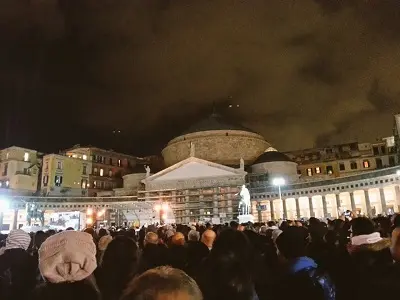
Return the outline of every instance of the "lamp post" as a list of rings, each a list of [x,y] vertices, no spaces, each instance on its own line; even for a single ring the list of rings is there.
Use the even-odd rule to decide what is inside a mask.
[[[281,186],[284,186],[285,184],[285,179],[281,177],[277,177],[272,180],[272,183],[273,185],[278,187],[279,194],[279,198],[282,202]],[[283,205],[283,215],[284,219],[287,217],[286,214],[286,207],[287,206]],[[283,204],[283,202],[281,203]]]

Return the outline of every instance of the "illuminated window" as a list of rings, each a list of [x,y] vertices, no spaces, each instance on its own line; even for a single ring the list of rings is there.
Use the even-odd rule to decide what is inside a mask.
[[[88,185],[87,184],[87,180],[83,180],[82,178],[81,183],[81,185],[84,190]]]
[[[108,176],[111,177],[112,177],[112,170],[109,170]]]
[[[104,171],[101,167],[100,172],[100,176],[103,176],[104,175]]]
[[[26,152],[24,154],[24,160],[25,162],[29,161],[29,154],[30,153]]]
[[[328,166],[326,167],[327,173],[327,174],[332,175],[333,173],[333,167],[332,166]]]
[[[93,170],[93,174],[96,175],[98,174],[98,169],[95,167]]]
[[[118,166],[121,167],[121,161],[122,160],[118,159]]]
[[[315,169],[315,173],[318,174],[322,173],[321,172],[321,171],[320,167],[316,167]]]
[[[63,162],[59,161],[57,163],[57,168],[58,170],[62,170],[62,163]]]
[[[62,185],[62,181],[63,177],[58,175],[56,175],[55,178],[55,186],[60,187]]]
[[[83,160],[87,160],[87,155],[83,155],[82,158]]]
[[[7,151],[6,155],[6,159],[10,158],[9,157],[9,153]]]
[[[97,188],[97,182],[95,180],[93,183],[93,187],[96,188]]]
[[[368,160],[364,160],[363,163],[363,167],[365,168],[369,168],[370,166],[370,162]]]
[[[308,168],[307,171],[307,176],[312,176],[313,174],[312,168]]]
[[[75,154],[72,155],[73,158],[77,158],[77,155]]]

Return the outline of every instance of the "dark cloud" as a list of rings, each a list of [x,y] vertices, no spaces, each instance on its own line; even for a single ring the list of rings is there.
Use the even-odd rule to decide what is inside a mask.
[[[0,0],[0,97],[4,105],[1,118],[2,128],[9,128],[7,143],[17,143],[48,150],[66,147],[73,143],[91,143],[141,154],[159,152],[166,142],[191,124],[212,111],[212,103],[216,102],[221,112],[262,134],[279,149],[288,150],[357,139],[363,141],[391,134],[392,114],[398,110],[400,88],[396,80],[400,77],[399,25],[399,4],[396,0],[380,1],[351,0],[347,1],[309,0],[300,1],[227,0],[213,1],[119,0]],[[123,131],[118,137],[111,133],[116,127]],[[227,108],[229,103],[240,104],[239,108]]]

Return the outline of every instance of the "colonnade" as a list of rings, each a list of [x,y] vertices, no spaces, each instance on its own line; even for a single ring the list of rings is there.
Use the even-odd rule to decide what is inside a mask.
[[[349,210],[357,214],[372,217],[382,214],[389,214],[399,212],[400,202],[400,189],[399,185],[392,185],[379,188],[361,189],[337,193],[331,193],[301,196],[297,198],[291,197],[282,197],[282,199],[261,200],[253,201],[252,206],[252,210],[254,217],[260,221],[264,221],[282,219],[296,219],[313,217],[322,218],[336,218],[346,211]]]

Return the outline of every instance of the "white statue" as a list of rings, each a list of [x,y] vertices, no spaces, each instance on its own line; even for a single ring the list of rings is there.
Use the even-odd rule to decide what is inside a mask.
[[[190,142],[190,157],[195,157],[195,146],[193,142]]]
[[[244,163],[244,159],[242,158],[240,158],[240,169],[243,170],[244,170],[245,164]]]
[[[149,177],[150,175],[151,170],[149,166],[147,165],[144,166],[144,167],[146,171],[146,177]]]
[[[245,185],[242,185],[240,192],[237,194],[235,195],[239,195],[241,199],[239,203],[240,214],[242,215],[246,215],[250,214],[250,208],[251,204],[250,199],[250,195],[249,191],[246,187]]]

